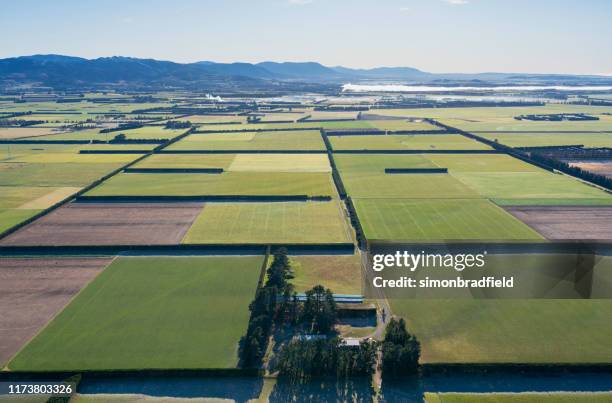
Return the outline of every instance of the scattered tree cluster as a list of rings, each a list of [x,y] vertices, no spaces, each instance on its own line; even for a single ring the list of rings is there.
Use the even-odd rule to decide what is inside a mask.
[[[404,375],[415,374],[418,370],[418,365],[420,354],[420,344],[416,338],[407,331],[404,319],[397,320],[392,317],[386,328],[385,336],[382,345],[382,361],[381,365],[384,377],[388,377],[392,378]]]
[[[291,342],[283,348],[278,359],[279,374],[288,378],[293,381],[302,381],[317,376],[335,376],[339,378],[345,378],[351,376],[365,376],[373,374],[376,357],[376,342],[363,341],[356,347],[350,347],[345,345],[342,340],[336,337],[330,338],[298,339]]]
[[[103,129],[99,132],[101,133],[110,133],[110,132],[126,130],[134,129],[143,127],[144,126],[140,123],[135,122],[131,122],[129,123],[119,124],[118,126],[114,128],[109,128]]]
[[[184,129],[191,128],[192,124],[190,121],[171,121],[173,120],[166,122],[165,127],[165,129]]]

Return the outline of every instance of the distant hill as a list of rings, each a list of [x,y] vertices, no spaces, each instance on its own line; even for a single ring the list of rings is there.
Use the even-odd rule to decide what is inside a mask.
[[[447,84],[451,82],[466,82],[484,84],[490,83],[543,83],[566,84],[611,82],[611,77],[492,73],[470,74],[433,74],[409,67],[383,67],[368,69],[356,69],[339,66],[328,67],[315,62],[276,62],[268,61],[256,64],[246,63],[219,63],[208,61],[185,63],[126,57],[107,57],[92,59],[50,54],[0,59],[0,84],[9,85],[32,83],[55,87],[67,87],[109,84],[137,86],[170,86],[204,88],[238,88],[242,89],[268,87],[296,86],[296,83],[310,84],[335,85],[351,82],[370,81],[409,83]]]

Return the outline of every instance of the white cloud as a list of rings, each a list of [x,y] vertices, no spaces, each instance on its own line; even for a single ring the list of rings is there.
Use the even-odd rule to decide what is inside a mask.
[[[469,1],[467,0],[443,0],[447,3],[453,5],[465,5],[469,3]]]
[[[408,7],[401,7],[400,10],[402,12],[409,12],[410,10],[410,8]]]
[[[300,5],[298,6],[306,5],[312,3],[313,0],[288,0],[288,3],[291,5]]]
[[[120,20],[121,22],[126,24],[130,24],[134,22],[134,18],[129,16],[125,16],[127,17],[122,17]]]

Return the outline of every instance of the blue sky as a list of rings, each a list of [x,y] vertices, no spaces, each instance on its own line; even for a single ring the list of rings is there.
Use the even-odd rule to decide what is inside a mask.
[[[56,0],[50,1],[17,0],[1,2],[0,10],[0,57],[46,53],[66,54],[90,58],[117,55],[188,62],[206,60],[225,62],[240,61],[317,61],[327,65],[342,65],[352,67],[409,66],[432,72],[486,72],[583,73],[612,74],[612,1],[604,0],[252,0],[120,0]]]

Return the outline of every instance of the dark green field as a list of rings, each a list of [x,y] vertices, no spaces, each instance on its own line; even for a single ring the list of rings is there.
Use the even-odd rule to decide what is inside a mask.
[[[37,336],[7,365],[14,371],[59,371],[164,368],[231,368],[236,367],[238,342],[246,330],[249,315],[248,306],[254,295],[262,261],[261,257],[183,257],[171,258],[149,257],[127,257],[117,259],[88,286]]]

